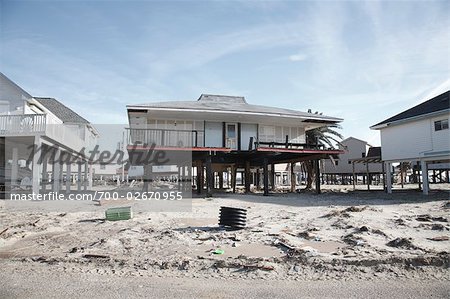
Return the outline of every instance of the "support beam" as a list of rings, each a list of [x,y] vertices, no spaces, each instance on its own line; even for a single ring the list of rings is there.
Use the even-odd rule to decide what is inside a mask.
[[[275,164],[273,163],[272,162],[271,167],[270,175],[271,183],[270,181],[271,185],[272,191],[275,191],[276,189],[276,179]]]
[[[40,178],[41,180],[40,164],[38,163],[41,152],[39,151],[35,151],[33,152],[32,171],[32,190],[33,194],[39,194],[40,188]],[[35,137],[34,143],[35,149],[41,149],[42,143],[40,136],[35,136]]]
[[[367,190],[371,191],[370,190],[370,184],[371,182],[369,168],[369,164],[370,163],[366,162],[366,166],[367,182]]]
[[[385,163],[383,162],[381,162],[382,168],[382,174],[383,186],[383,190],[386,191],[386,182],[385,167]]]
[[[235,165],[233,165],[231,169],[232,169],[232,192],[235,193],[236,193],[236,186],[237,170],[237,166]]]
[[[292,193],[295,192],[296,186],[296,179],[294,171],[295,167],[295,164],[297,163],[291,163],[290,165],[290,169],[291,185],[291,191]]]
[[[17,185],[18,173],[18,149],[19,148],[15,147],[12,150],[12,156],[11,175],[11,187]]]
[[[426,161],[422,160],[421,162],[420,160],[421,165],[422,177],[422,183],[423,187],[422,187],[424,196],[429,194],[429,187],[428,170],[428,166]]]
[[[60,160],[61,154],[61,150],[55,146],[54,151],[55,149],[54,160],[52,164],[52,191],[57,192],[61,191],[60,190],[60,181],[61,165]]]
[[[84,177],[83,184],[83,188],[86,192],[88,185],[88,164],[87,160],[84,164]]]
[[[77,162],[78,167],[77,176],[78,176],[77,179],[77,191],[81,191],[82,189],[82,162],[80,161]]]
[[[208,197],[212,197],[213,178],[212,166],[211,159],[211,154],[208,154],[206,158],[206,182],[207,192],[206,196]]]
[[[202,161],[197,161],[196,172],[196,178],[197,194],[201,194],[203,187],[203,165]]]
[[[48,163],[48,155],[44,155],[41,167],[42,169],[41,174],[42,172],[42,190],[45,192],[47,188],[47,186],[49,179],[48,180],[49,176],[47,171]]]
[[[385,162],[385,166],[386,174],[385,173],[386,179],[386,190],[388,194],[391,194],[392,192],[392,185],[391,168],[391,163],[389,162]]]
[[[88,186],[89,190],[92,190],[93,184],[93,166],[92,164],[88,164],[89,166],[89,171],[88,182]]]
[[[320,182],[320,161],[321,160],[317,159],[313,162],[315,162],[315,173],[316,193],[319,194],[321,193]]]
[[[70,162],[67,162],[66,167],[66,190],[65,190],[67,194],[70,193],[71,189],[71,166],[70,159],[67,160]]]
[[[219,171],[218,174],[219,178],[218,176],[219,182],[219,186],[218,186],[220,190],[222,190],[224,186],[223,173],[223,171]]]
[[[269,194],[269,183],[268,164],[268,160],[269,159],[265,158],[263,160],[263,166],[264,184],[264,196],[268,196]]]
[[[152,170],[153,172],[152,166],[151,164],[148,164],[144,165],[144,171],[143,182],[144,180],[143,188],[142,192],[148,192],[149,190],[149,185],[151,181],[152,175]],[[179,188],[178,191],[180,191]]]
[[[245,164],[245,191],[246,193],[250,193],[250,174],[251,176],[250,169],[250,161],[246,161]]]
[[[353,180],[353,189],[355,192],[356,188],[356,182],[355,167],[355,163],[356,162],[352,161],[352,176],[353,174],[352,178],[353,176],[352,182]]]

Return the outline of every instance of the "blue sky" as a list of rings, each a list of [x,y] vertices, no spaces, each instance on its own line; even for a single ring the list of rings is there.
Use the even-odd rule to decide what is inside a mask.
[[[0,0],[0,52],[0,70],[34,96],[48,96],[57,98],[94,123],[127,123],[125,105],[165,100],[195,100],[203,93],[243,95],[249,103],[303,110],[320,111],[327,115],[344,118],[343,135],[364,139],[375,145],[380,144],[378,132],[369,130],[370,126],[450,87],[450,1],[367,2],[245,1],[218,1],[212,2],[190,1],[12,1]]]

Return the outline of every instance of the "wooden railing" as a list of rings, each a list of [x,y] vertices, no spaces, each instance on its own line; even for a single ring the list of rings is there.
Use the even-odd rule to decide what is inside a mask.
[[[171,147],[179,147],[183,148],[190,147],[197,147],[202,146],[203,142],[203,131],[189,130],[182,130],[160,129],[141,129],[127,128],[128,134],[128,144],[131,145],[147,144],[148,145],[155,144],[156,146]]]
[[[45,133],[46,127],[46,114],[24,114],[20,115],[0,115],[0,136],[26,136],[38,134]]]

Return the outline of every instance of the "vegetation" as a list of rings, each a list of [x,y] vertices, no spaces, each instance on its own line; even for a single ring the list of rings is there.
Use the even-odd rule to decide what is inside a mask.
[[[334,148],[334,144],[340,144],[340,141],[342,141],[343,137],[337,130],[341,130],[343,128],[338,124],[333,124],[321,127],[313,129],[306,131],[306,142],[308,146],[312,147],[317,146],[321,146],[330,148]],[[303,166],[307,174],[306,189],[311,189],[315,174],[314,169],[314,160],[311,160],[303,162]],[[315,114],[323,115],[321,113],[315,112]]]

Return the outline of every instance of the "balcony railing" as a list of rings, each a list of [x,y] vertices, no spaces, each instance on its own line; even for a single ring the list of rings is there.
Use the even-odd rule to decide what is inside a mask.
[[[86,141],[79,135],[84,135],[84,131],[80,132],[75,128],[62,123],[62,121],[50,115],[42,114],[22,114],[20,115],[0,115],[0,136],[10,137],[44,135],[71,149],[75,151],[79,151],[83,148],[90,149],[94,146]]]
[[[46,127],[46,114],[23,114],[21,115],[0,115],[0,136],[27,136],[45,133]]]
[[[157,146],[170,147],[178,147],[183,148],[194,147],[198,147],[203,145],[203,131],[189,130],[156,129],[132,129],[128,128],[128,144],[133,145],[145,144],[149,145],[154,144]]]

